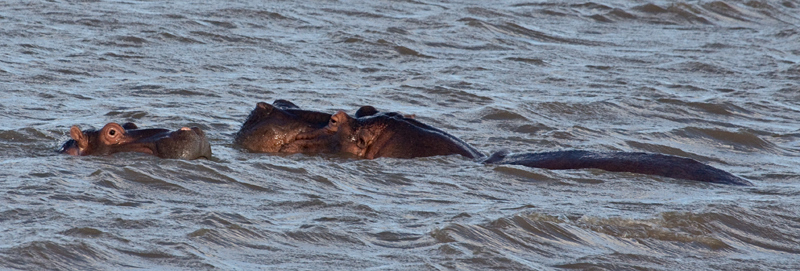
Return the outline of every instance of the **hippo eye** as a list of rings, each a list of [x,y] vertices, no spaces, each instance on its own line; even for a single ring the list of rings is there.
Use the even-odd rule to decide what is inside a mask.
[[[114,136],[116,134],[116,130],[112,129],[109,131],[109,135]]]

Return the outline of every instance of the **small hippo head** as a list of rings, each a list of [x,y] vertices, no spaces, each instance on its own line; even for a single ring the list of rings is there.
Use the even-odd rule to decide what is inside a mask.
[[[211,157],[211,150],[210,145],[203,131],[197,127],[184,127],[175,131],[170,131],[166,129],[139,129],[133,122],[122,125],[115,123],[109,123],[99,130],[82,130],[77,126],[71,126],[70,133],[72,139],[63,144],[59,152],[77,156],[88,155],[109,155],[120,152],[136,152],[149,154],[164,158],[194,159]]]

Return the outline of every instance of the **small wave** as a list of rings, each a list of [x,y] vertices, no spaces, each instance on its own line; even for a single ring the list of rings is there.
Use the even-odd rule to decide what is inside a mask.
[[[96,266],[100,265],[112,258],[109,254],[93,246],[83,242],[62,243],[50,241],[34,241],[32,242],[24,243],[4,250],[0,259],[1,265],[8,268],[15,268],[23,270],[64,270],[88,268],[92,269]]]
[[[222,9],[218,11],[221,14],[238,17],[255,18],[277,20],[287,20],[291,18],[285,16],[281,13],[263,10],[253,9],[231,8],[226,9]]]
[[[503,109],[499,108],[488,107],[482,110],[481,111],[480,115],[482,115],[481,120],[489,120],[512,121],[518,121],[529,122],[530,120],[524,116],[520,115],[521,114],[515,112],[516,110]]]
[[[494,32],[516,37],[522,37],[527,38],[541,42],[570,44],[579,45],[600,46],[607,45],[606,43],[602,42],[586,40],[574,38],[568,38],[560,37],[556,35],[530,29],[514,23],[508,22],[504,24],[496,24],[490,23],[474,18],[463,18],[458,20],[465,23],[470,26],[481,28]]]
[[[232,34],[218,34],[205,31],[192,31],[189,33],[199,38],[201,41],[205,39],[212,42],[222,42],[237,43],[252,44],[256,44],[263,41],[268,41],[264,39],[256,38]]]
[[[731,1],[702,1],[698,3],[689,3],[685,2],[662,4],[649,3],[630,7],[614,7],[591,3],[569,5],[572,9],[577,10],[579,15],[588,17],[600,22],[607,23],[630,21],[636,21],[654,24],[681,25],[727,25],[766,24],[791,24],[797,20],[796,14],[789,10],[795,7],[789,7],[783,4],[754,1],[743,3]]]
[[[727,146],[729,148],[736,150],[752,152],[755,151],[762,151],[773,152],[777,149],[776,145],[760,138],[757,134],[752,131],[748,130],[729,131],[725,130],[707,128],[691,127],[686,127],[671,132],[675,135],[684,138],[689,138],[694,141],[699,139],[715,143],[715,145]]]
[[[284,233],[288,239],[316,245],[324,245],[339,246],[347,244],[350,245],[362,246],[367,244],[348,232],[331,231],[328,227],[317,225],[315,225],[308,228],[292,231],[288,231]]]
[[[180,35],[168,32],[162,32],[158,34],[158,38],[165,40],[170,40],[177,41],[182,43],[191,44],[204,44],[204,43],[198,40],[187,37]]]
[[[141,188],[162,190],[185,193],[191,193],[191,191],[178,184],[174,183],[171,181],[149,173],[145,169],[134,167],[123,167],[125,168],[117,169],[111,168],[98,170],[98,171],[89,176],[99,181],[110,180],[115,180],[114,182],[115,186],[127,189],[132,185],[140,186]]]

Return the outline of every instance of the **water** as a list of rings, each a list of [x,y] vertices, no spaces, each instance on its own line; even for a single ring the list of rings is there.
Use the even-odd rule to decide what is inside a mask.
[[[359,1],[218,1],[8,1],[0,4],[0,182],[0,265],[8,269],[223,269],[403,270],[471,269],[628,269],[685,270],[708,269],[800,269],[800,120],[800,1],[725,1],[505,1],[501,2]],[[231,146],[233,135],[257,102],[287,99],[305,108],[333,113],[340,109],[352,114],[361,104],[417,116],[419,120],[452,133],[486,153],[502,149],[518,152],[578,149],[605,151],[647,151],[694,158],[751,180],[755,187],[712,185],[651,176],[588,170],[557,171],[510,166],[488,166],[458,157],[358,160],[334,156],[248,154]],[[200,126],[212,142],[214,160],[163,160],[141,154],[123,154],[106,157],[72,157],[53,153],[69,136],[70,125],[99,128],[109,122],[136,122],[141,128]]]

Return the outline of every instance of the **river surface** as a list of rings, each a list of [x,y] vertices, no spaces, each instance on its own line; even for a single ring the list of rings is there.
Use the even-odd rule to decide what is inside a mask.
[[[0,4],[0,268],[31,270],[112,270],[145,269],[216,270],[490,270],[800,270],[800,1],[278,1],[9,1]],[[487,154],[497,151],[532,152],[561,150],[644,151],[693,158],[753,181],[754,187],[715,185],[645,175],[588,170],[559,171],[483,164],[457,156],[423,158],[359,160],[333,155],[277,155],[248,153],[232,146],[232,137],[258,101],[289,100],[304,108],[333,113],[341,109],[351,114],[362,104],[415,115],[417,119],[453,134]],[[188,161],[163,159],[140,154],[82,157],[54,153],[69,137],[69,127],[98,128],[109,122],[136,122],[141,128],[198,126],[205,130],[212,144],[213,159]]]

